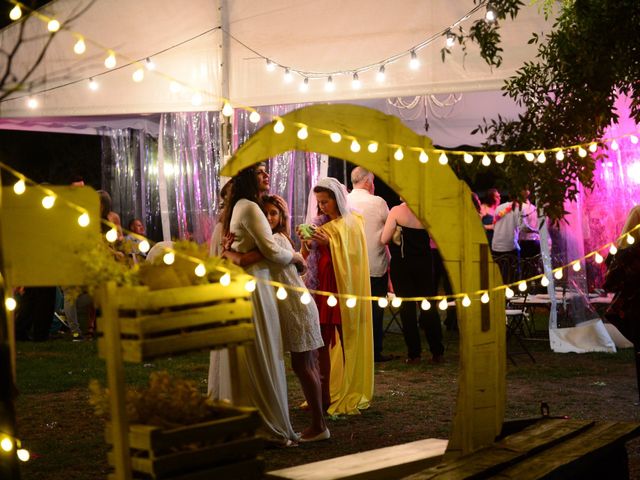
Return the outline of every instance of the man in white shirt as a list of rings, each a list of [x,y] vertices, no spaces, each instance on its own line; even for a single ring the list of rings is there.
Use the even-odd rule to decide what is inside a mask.
[[[388,288],[388,277],[389,255],[387,247],[380,240],[382,231],[389,213],[388,207],[384,199],[374,195],[374,174],[361,167],[355,167],[351,173],[351,178],[354,189],[348,194],[349,205],[363,215],[369,262],[371,290],[372,296],[386,297]],[[374,301],[372,306],[373,318],[374,362],[389,361],[392,357],[383,355],[383,322],[384,310],[378,306]]]
[[[540,243],[539,224],[536,206],[529,201],[529,189],[522,192],[524,199],[521,208],[518,226],[520,253],[521,258],[530,258],[540,254]]]

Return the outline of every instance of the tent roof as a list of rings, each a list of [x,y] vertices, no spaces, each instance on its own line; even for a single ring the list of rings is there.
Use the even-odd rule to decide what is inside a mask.
[[[476,47],[470,45],[466,55],[457,47],[443,64],[440,57],[443,38],[438,34],[460,19],[474,7],[474,2],[442,0],[390,2],[386,0],[274,0],[267,2],[252,0],[191,0],[187,3],[168,0],[97,0],[84,14],[67,26],[71,32],[82,34],[86,38],[87,52],[81,56],[73,54],[74,35],[66,30],[58,34],[33,78],[47,80],[32,92],[47,91],[36,95],[40,108],[30,111],[25,104],[25,91],[0,104],[0,117],[44,116],[112,115],[220,109],[220,96],[229,97],[235,105],[256,105],[376,98],[432,93],[499,89],[504,80],[535,54],[535,47],[526,43],[531,33],[548,31],[551,26],[534,7],[523,7],[516,21],[505,21],[500,31],[504,43],[503,66],[492,70],[480,58]],[[321,73],[322,79],[311,79],[309,92],[299,92],[297,82],[287,84],[282,81],[283,70],[266,72],[265,57],[296,70]],[[27,24],[29,37],[35,37],[16,56],[17,74],[31,62],[39,45],[46,41],[45,24],[32,19]],[[142,83],[134,83],[130,77],[137,66],[124,66],[117,70],[107,70],[103,64],[107,49],[114,49],[120,67],[131,61],[152,57],[157,66],[157,72],[147,72]],[[59,0],[43,8],[42,13],[64,20],[88,1]],[[422,66],[417,72],[407,69],[408,50],[434,35],[434,41],[418,51]],[[404,54],[386,67],[387,79],[382,85],[374,81],[377,64],[397,54]],[[0,32],[0,42],[5,47],[17,36],[18,24],[13,24]],[[355,92],[351,87],[351,72],[369,65],[373,68],[359,74],[364,86]],[[332,94],[324,91],[325,73],[344,72],[333,76],[337,89]],[[169,93],[171,78],[188,86],[177,93]],[[480,9],[460,25],[468,30],[473,20],[485,13]],[[202,104],[196,107],[191,103],[194,91],[202,92]],[[100,83],[100,88],[94,92],[87,88],[90,76]]]

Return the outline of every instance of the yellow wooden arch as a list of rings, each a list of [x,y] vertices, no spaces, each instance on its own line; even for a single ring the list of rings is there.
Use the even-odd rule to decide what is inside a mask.
[[[418,152],[403,148],[403,160],[395,160],[394,154],[398,146],[413,146],[428,150],[433,148],[431,140],[414,132],[402,124],[398,118],[361,106],[337,104],[307,106],[283,116],[284,131],[278,134],[274,130],[275,121],[264,126],[242,145],[221,171],[222,175],[232,176],[246,167],[289,150],[297,150],[324,153],[365,167],[395,190],[421,220],[437,243],[451,280],[454,292],[474,292],[495,287],[503,283],[489,253],[485,233],[471,200],[471,191],[465,183],[459,180],[449,166],[440,164],[432,152],[427,163],[418,162]],[[460,335],[460,361],[457,403],[448,449],[449,454],[468,453],[493,442],[502,427],[505,405],[505,382],[506,354],[504,292],[492,292],[490,304],[480,304],[479,294],[471,295],[472,303],[468,308],[457,307]],[[308,137],[302,140],[297,137],[298,129],[308,126]],[[328,136],[332,131],[341,134],[342,140],[336,144]],[[380,144],[376,153],[369,152],[367,146],[372,140]],[[355,137],[362,148],[354,153],[350,145]]]

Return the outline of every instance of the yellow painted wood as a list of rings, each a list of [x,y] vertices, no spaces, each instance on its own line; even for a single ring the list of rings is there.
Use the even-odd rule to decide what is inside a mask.
[[[52,209],[44,209],[41,202],[44,195],[38,188],[28,187],[23,195],[16,195],[11,187],[3,187],[2,192],[3,202],[0,211],[0,220],[2,224],[1,239],[4,261],[4,273],[6,282],[13,286],[58,286],[81,285],[85,283],[84,273],[85,268],[77,252],[88,249],[100,241],[100,228],[99,201],[97,193],[90,187],[46,186],[59,196]],[[90,224],[83,228],[77,222],[80,212],[66,205],[62,199],[66,199],[86,209],[90,217]]]
[[[449,166],[438,164],[438,154],[431,153],[432,143],[428,137],[421,136],[404,126],[399,119],[368,108],[353,105],[337,104],[305,107],[282,116],[286,131],[279,135],[273,131],[274,121],[264,126],[243,144],[222,170],[221,175],[231,176],[255,163],[289,150],[298,150],[324,153],[365,167],[397,192],[421,220],[438,245],[455,292],[472,292],[480,289],[480,245],[487,243],[484,229],[472,203],[468,186],[457,178]],[[506,391],[505,386],[506,359],[505,348],[504,297],[501,292],[491,294],[490,320],[487,331],[482,331],[481,305],[477,300],[468,308],[459,307],[460,349],[459,389],[448,449],[450,455],[468,453],[491,443],[500,431],[504,415]],[[389,148],[389,144],[424,148],[430,159],[426,164],[418,162],[419,152],[405,149],[403,161],[394,160],[395,147]],[[489,260],[489,289],[503,282],[493,262]],[[296,133],[300,125],[309,125],[309,137],[305,140],[298,139]],[[361,150],[355,154],[350,147],[353,136],[361,143]],[[329,131],[341,133],[343,140],[336,144],[328,136]],[[380,142],[376,153],[370,153],[366,147],[370,141]]]
[[[394,446],[381,448],[283,469],[267,472],[265,478],[276,480],[352,480],[357,479],[378,480],[397,479],[436,464],[442,459],[448,442],[440,439],[426,439]]]

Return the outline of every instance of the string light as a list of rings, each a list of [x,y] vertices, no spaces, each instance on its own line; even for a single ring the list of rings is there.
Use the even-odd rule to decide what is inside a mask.
[[[518,284],[518,290],[521,292],[525,292],[527,289],[527,283],[524,281],[523,281]]]
[[[171,93],[179,93],[182,88],[181,84],[179,82],[172,80],[169,85],[169,89]]]
[[[327,80],[325,84],[325,89],[327,92],[331,92],[335,91],[335,84],[334,84],[332,76],[328,76]]]
[[[581,265],[579,261],[573,264],[572,267],[575,272],[579,272],[581,269]]]
[[[308,138],[308,130],[306,126],[304,126],[300,128],[297,133],[297,137],[302,140],[304,140]]]
[[[133,81],[137,83],[139,83],[143,81],[144,77],[144,69],[142,68],[138,68],[133,72],[132,77]]]
[[[540,152],[537,158],[537,162],[542,164],[546,162],[546,156],[544,152]]]
[[[415,51],[416,50],[411,50],[410,55],[410,60],[409,65],[410,69],[415,70],[419,69],[420,63],[420,62]]]
[[[94,91],[98,90],[99,86],[99,84],[92,78],[90,78],[89,81],[88,86],[90,90]]]
[[[105,237],[108,242],[112,243],[116,241],[118,237],[118,233],[116,229],[112,228],[106,232]]]
[[[427,311],[431,308],[431,304],[427,299],[423,299],[421,303],[421,308],[422,310]]]
[[[594,257],[597,264],[601,264],[604,260],[603,256],[598,252],[597,251]]]
[[[20,19],[22,15],[22,11],[19,5],[17,3],[11,10],[9,14],[10,19],[14,21]]]
[[[291,72],[289,68],[286,68],[283,77],[283,79],[285,83],[290,83],[293,81],[293,77]]]
[[[588,149],[591,153],[595,153],[598,147],[597,143],[594,142],[589,145]]]
[[[404,154],[401,148],[399,146],[394,153],[394,159],[398,161],[400,161],[404,158]]]
[[[634,244],[635,243],[635,239],[634,238],[631,234],[627,234],[626,237],[626,242],[630,245]]]
[[[23,194],[26,190],[26,184],[24,180],[20,179],[14,184],[13,188],[14,192],[18,195],[19,195]]]
[[[145,60],[145,68],[149,71],[155,71],[156,67],[155,63],[154,63],[150,57],[147,57]]]
[[[301,83],[299,88],[301,92],[307,92],[309,89],[309,79],[305,77]]]
[[[197,277],[203,277],[206,275],[207,271],[205,266],[202,262],[195,267],[194,272]]]
[[[444,311],[445,310],[448,308],[448,303],[446,298],[443,298],[438,304],[439,309]]]
[[[266,69],[268,72],[272,72],[275,70],[276,66],[270,59],[266,59]]]
[[[231,276],[228,272],[223,275],[222,276],[219,281],[220,284],[225,287],[229,286],[231,282]]]
[[[89,213],[84,212],[79,216],[77,220],[79,225],[82,227],[86,227],[88,226],[90,222],[90,218],[88,214]]]
[[[464,162],[468,164],[471,164],[473,161],[473,157],[472,155],[468,153],[464,153],[463,158]]]
[[[524,155],[526,160],[530,162],[532,162],[533,161],[535,157],[533,153],[529,152],[526,152]]]
[[[632,144],[637,144],[638,142],[638,136],[634,135],[630,135],[630,140]]]
[[[354,308],[356,305],[357,301],[356,297],[349,297],[346,301],[345,303],[348,308]]]
[[[497,15],[495,10],[491,4],[492,3],[488,3],[485,15],[485,20],[489,23],[493,23],[496,19]]]
[[[358,153],[361,149],[361,147],[359,143],[355,138],[351,143],[350,148],[351,151],[355,153]]]
[[[499,164],[501,164],[503,163],[505,159],[505,155],[501,153],[495,156],[495,162]]]
[[[10,452],[13,450],[13,446],[14,446],[13,442],[10,438],[5,436],[0,442],[0,448],[6,452]]]
[[[342,137],[340,133],[336,132],[332,132],[330,135],[330,138],[333,143],[338,143],[341,141]]]
[[[543,287],[547,287],[548,286],[550,282],[547,276],[545,275],[546,276],[542,276],[540,283]]]
[[[618,249],[617,248],[614,244],[612,244],[609,250],[609,252],[612,256],[613,255],[617,254]]]
[[[482,165],[486,167],[488,167],[491,163],[490,159],[489,159],[488,155],[485,154],[482,158],[481,161]]]
[[[249,116],[249,121],[254,124],[255,124],[259,123],[261,119],[261,115],[256,111],[252,111],[250,115]]]
[[[448,159],[447,155],[443,152],[442,152],[439,157],[438,160],[441,165],[445,165],[448,163]]]
[[[388,300],[384,297],[380,297],[377,302],[379,307],[383,309],[385,309],[388,305]]]
[[[465,295],[462,300],[462,306],[465,307],[465,308],[470,306],[471,305],[471,301],[469,297],[466,295]]]
[[[163,256],[163,262],[167,265],[172,265],[175,261],[175,256],[174,252],[170,252],[172,251],[165,253]],[[222,278],[220,282],[221,284],[222,282]]]
[[[357,90],[361,88],[362,84],[358,76],[357,72],[353,74],[352,81],[352,88],[355,90]]]
[[[28,450],[24,449],[18,449],[16,453],[18,457],[18,459],[22,461],[23,462],[27,462],[30,458],[30,454]]]
[[[619,146],[616,140],[614,139],[611,143],[611,149],[615,151],[617,151],[619,148]]]
[[[309,304],[312,300],[311,294],[307,291],[305,291],[300,297],[300,302],[305,305]]]
[[[480,298],[480,301],[484,304],[488,303],[490,300],[489,292],[485,291]]]
[[[192,95],[191,100],[191,104],[196,107],[201,105],[202,103],[202,97],[200,93],[196,92]]]
[[[233,109],[232,105],[228,102],[224,102],[224,104],[222,110],[222,114],[226,117],[231,117],[233,114]]]
[[[563,273],[562,269],[559,269],[554,272],[554,276],[557,280],[561,280],[563,276]]]
[[[104,66],[109,69],[111,69],[115,67],[117,63],[116,59],[115,52],[111,51],[109,51],[107,57],[104,62]]]
[[[327,305],[330,307],[334,307],[338,304],[338,300],[337,299],[334,295],[330,295],[327,299]]]
[[[385,65],[381,65],[378,70],[376,76],[376,80],[380,83],[384,82],[386,77],[385,69]]]
[[[455,45],[456,38],[454,34],[449,30],[447,30],[446,35],[445,46],[450,49],[451,48]]]
[[[5,300],[5,306],[8,311],[13,311],[15,310],[17,306],[17,302],[16,301],[13,297],[7,297]]]
[[[581,158],[583,158],[587,156],[587,152],[584,148],[580,147],[579,146],[578,153]]]
[[[275,133],[278,134],[284,133],[285,127],[283,123],[280,119],[278,119],[273,128]]]
[[[37,99],[33,97],[29,97],[27,100],[27,104],[28,108],[32,109],[36,109],[38,107],[39,103]]]
[[[51,32],[54,33],[58,31],[59,31],[60,27],[61,26],[59,21],[55,19],[50,19],[47,25],[47,29]]]
[[[508,300],[509,299],[513,297],[515,293],[514,292],[511,288],[507,287],[506,286],[505,292],[505,296]]]
[[[288,294],[286,290],[281,285],[276,292],[276,296],[279,300],[283,300],[287,298]]]
[[[244,286],[245,290],[250,293],[256,290],[257,284],[255,280],[251,279],[246,282]]]
[[[78,55],[85,53],[86,49],[86,44],[83,37],[79,37],[75,44],[73,48],[74,52]]]
[[[399,308],[400,307],[402,303],[402,299],[399,297],[394,297],[391,302],[392,307],[397,308]]]
[[[370,153],[376,153],[378,150],[378,143],[376,142],[370,142],[367,148]]]
[[[565,158],[565,156],[562,150],[560,150],[556,152],[555,156],[556,160],[561,161]]]
[[[150,246],[149,242],[145,239],[138,244],[138,250],[143,253],[145,253],[149,251],[150,250]]]
[[[425,164],[426,163],[429,161],[429,158],[427,154],[424,150],[421,150],[418,158],[420,162],[421,163]]]

